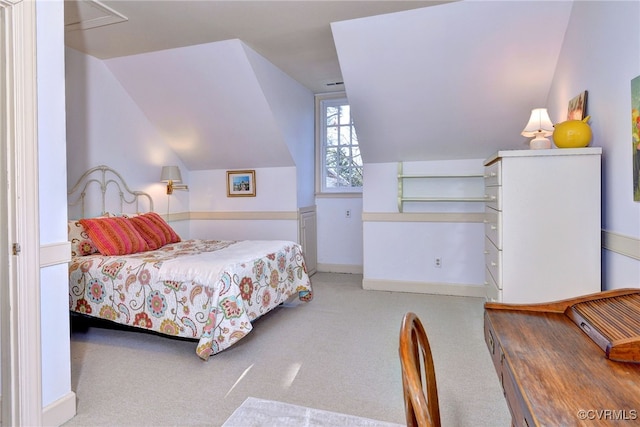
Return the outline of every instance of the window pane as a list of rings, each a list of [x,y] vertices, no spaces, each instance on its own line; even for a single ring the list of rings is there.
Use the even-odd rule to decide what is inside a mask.
[[[338,127],[327,127],[326,132],[326,144],[329,146],[333,146],[338,145]]]
[[[326,150],[325,162],[325,166],[328,168],[335,167],[339,164],[338,161],[339,157],[337,148],[330,148]]]
[[[362,167],[363,165],[362,160],[362,156],[361,158],[359,147],[355,146],[352,149],[352,156],[353,164],[357,166]]]
[[[339,139],[340,145],[350,145],[351,143],[351,128],[346,126],[341,126],[339,129],[340,134],[340,138]]]
[[[337,188],[338,187],[346,187],[350,186],[350,170],[345,168],[339,168],[338,171],[338,179],[336,183]]]
[[[339,107],[327,107],[326,110],[326,125],[329,126],[336,125],[340,122],[338,122],[339,114]]]
[[[355,128],[353,125],[350,107],[346,98],[339,98],[331,97],[321,101],[318,108],[321,113],[318,117],[321,121],[317,125],[322,129],[319,133],[325,139],[318,142],[322,154],[318,159],[317,166],[322,169],[320,173],[321,181],[319,191],[362,191],[362,160]]]
[[[361,187],[363,184],[363,169],[361,168],[356,168],[354,169],[353,170],[353,179],[354,177],[353,185]]]
[[[340,123],[349,125],[351,124],[350,107],[349,105],[342,105],[340,109]]]

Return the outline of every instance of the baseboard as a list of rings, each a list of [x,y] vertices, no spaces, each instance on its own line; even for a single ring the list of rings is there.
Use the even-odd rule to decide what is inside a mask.
[[[363,279],[363,289],[372,290],[401,292],[431,294],[470,297],[486,298],[486,289],[484,285],[474,285],[458,284],[408,281],[400,281],[376,279]]]
[[[335,264],[328,264],[318,263],[316,267],[316,271],[319,272],[343,273],[354,274],[363,274],[363,269],[362,265]]]
[[[76,414],[76,394],[71,391],[61,398],[48,405],[43,409],[42,420],[43,426],[60,426],[73,418]]]

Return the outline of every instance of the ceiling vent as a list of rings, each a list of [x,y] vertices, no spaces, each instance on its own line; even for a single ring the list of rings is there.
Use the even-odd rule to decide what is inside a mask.
[[[127,21],[128,18],[109,7],[96,0],[75,0],[71,1],[67,0],[65,3],[64,13],[65,21],[65,31],[84,30]]]

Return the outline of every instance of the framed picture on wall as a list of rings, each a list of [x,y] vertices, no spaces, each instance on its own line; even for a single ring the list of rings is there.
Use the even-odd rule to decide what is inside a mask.
[[[587,97],[587,92],[586,90],[581,93],[569,101],[567,117],[567,120],[582,120],[586,117]]]
[[[640,202],[640,75],[631,80],[631,127],[632,129],[631,138],[633,181],[633,197],[635,202]]]
[[[256,197],[256,191],[255,170],[239,170],[237,171],[227,171],[227,197]]]

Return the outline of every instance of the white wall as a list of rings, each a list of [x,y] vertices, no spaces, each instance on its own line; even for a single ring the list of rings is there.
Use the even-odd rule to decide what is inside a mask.
[[[363,273],[363,234],[362,211],[362,197],[344,198],[321,197],[316,199],[317,213],[318,247],[318,271],[350,273]],[[350,211],[350,218],[346,217],[346,210]]]
[[[270,239],[298,241],[296,171],[296,167],[284,167],[280,168],[255,168],[256,197],[227,197],[226,170],[192,171],[190,189],[193,195],[191,199],[190,210],[197,217],[190,221],[190,235],[205,238],[228,240],[255,239]]]
[[[71,389],[69,322],[68,307],[68,273],[65,259],[68,259],[67,232],[66,175],[65,93],[63,1],[41,1],[36,4],[37,26],[37,76],[38,104],[38,153],[39,159],[40,245],[58,248],[62,253],[53,255],[63,261],[40,269],[41,296],[42,382],[42,402],[45,409],[44,422],[63,422],[75,414],[75,397]],[[62,414],[62,419],[47,416],[47,408],[66,399],[66,411],[51,410],[57,414]]]
[[[102,61],[74,50],[66,48],[67,142],[67,184],[64,188],[71,188],[84,172],[89,168],[103,164],[112,167],[122,174],[131,189],[145,191],[151,194],[155,202],[155,210],[160,213],[166,213],[167,207],[166,186],[160,182],[161,167],[165,165],[179,165],[184,182],[189,183],[189,172],[135,103]],[[171,212],[188,211],[189,192],[176,191],[171,198]]]
[[[484,203],[470,202],[410,202],[405,204],[402,215],[398,210],[398,163],[366,164],[363,198],[363,208],[365,219],[363,230],[364,248],[364,287],[377,287],[376,283],[386,283],[385,287],[422,292],[480,295],[484,281],[484,225],[478,220],[484,210]],[[433,184],[433,180],[420,179],[415,182],[404,181],[411,191],[425,190],[427,196],[483,196],[483,178],[461,179],[454,178]],[[445,161],[403,162],[403,173],[443,175],[450,174],[483,174],[482,158]],[[459,223],[453,214],[462,214],[464,219]],[[436,267],[435,258],[442,260],[441,267]],[[415,220],[418,214],[421,219]]]
[[[272,112],[290,152],[296,166],[297,202],[298,207],[307,207],[314,205],[314,125],[314,96],[312,92],[301,85],[254,51],[245,46],[245,50],[263,90]]]
[[[587,108],[593,133],[592,146],[603,146],[603,230],[611,232],[635,239],[636,253],[640,254],[638,242],[640,238],[640,203],[633,201],[632,180],[631,107],[630,81],[640,74],[640,1],[601,1],[591,2],[575,1],[573,7],[572,14],[549,97],[548,106],[552,120],[556,122],[566,120],[567,102],[583,90],[588,90]],[[603,250],[603,285],[605,289],[640,286],[640,260],[629,257],[607,250]]]
[[[188,171],[184,165],[104,62],[71,49],[67,49],[67,101],[67,137],[68,187],[72,186],[85,170],[100,164],[111,166],[121,173],[131,189],[149,192],[154,199],[155,211],[161,214],[179,214],[191,211],[206,212],[213,218],[188,221],[183,217],[169,221],[182,238],[200,237],[225,239],[274,238],[298,241],[297,208],[313,205],[313,171],[313,147],[313,95],[298,84],[282,76],[280,71],[265,63],[263,58],[250,56],[267,91],[274,90],[267,97],[294,158],[302,167],[256,168],[257,197],[226,198],[226,170]],[[158,181],[162,165],[178,165],[181,169],[183,180],[189,187],[189,191],[176,191],[170,197],[165,194],[165,186]],[[272,220],[268,214],[261,216],[267,223],[250,225],[249,221],[217,216],[219,212],[285,212],[294,218]],[[246,168],[251,169],[253,162],[251,152],[245,152]],[[276,94],[278,88],[283,90],[278,101]]]

